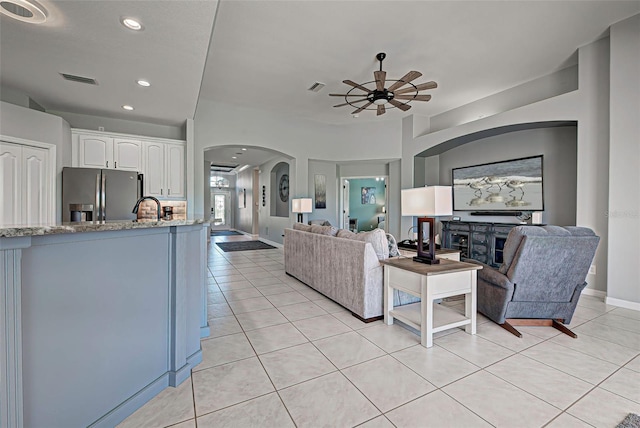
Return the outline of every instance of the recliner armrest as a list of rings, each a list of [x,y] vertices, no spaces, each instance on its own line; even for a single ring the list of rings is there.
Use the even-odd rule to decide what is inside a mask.
[[[514,288],[514,284],[510,281],[508,277],[491,267],[485,265],[482,270],[478,271],[477,275],[479,280],[482,280],[488,284],[502,288],[508,291],[510,294],[513,293]]]

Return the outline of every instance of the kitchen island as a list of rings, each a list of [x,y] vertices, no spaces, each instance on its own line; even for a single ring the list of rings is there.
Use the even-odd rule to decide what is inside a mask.
[[[32,225],[0,228],[0,426],[115,426],[166,387],[178,385],[189,377],[191,369],[202,360],[200,338],[209,335],[206,312],[207,225],[202,219],[165,221],[71,223],[56,225]]]

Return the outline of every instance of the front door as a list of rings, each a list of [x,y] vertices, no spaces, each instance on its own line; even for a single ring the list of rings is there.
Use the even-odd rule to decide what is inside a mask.
[[[211,208],[212,206],[211,220],[213,228],[230,228],[230,197],[229,192],[216,192],[212,194]]]

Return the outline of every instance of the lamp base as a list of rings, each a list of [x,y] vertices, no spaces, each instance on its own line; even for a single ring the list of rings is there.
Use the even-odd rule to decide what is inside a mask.
[[[429,257],[425,257],[415,256],[413,257],[413,261],[431,265],[440,263],[440,260],[436,258],[433,259]]]
[[[297,218],[297,220],[299,223],[303,223],[303,215],[302,213],[298,213]]]

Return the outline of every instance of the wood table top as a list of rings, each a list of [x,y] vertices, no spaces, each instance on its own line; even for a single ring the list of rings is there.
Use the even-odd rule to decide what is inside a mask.
[[[483,269],[481,265],[471,263],[455,261],[446,259],[440,259],[440,263],[432,265],[413,261],[413,258],[394,258],[396,257],[380,261],[381,264],[391,266],[416,273],[428,276],[454,272],[458,272]]]

